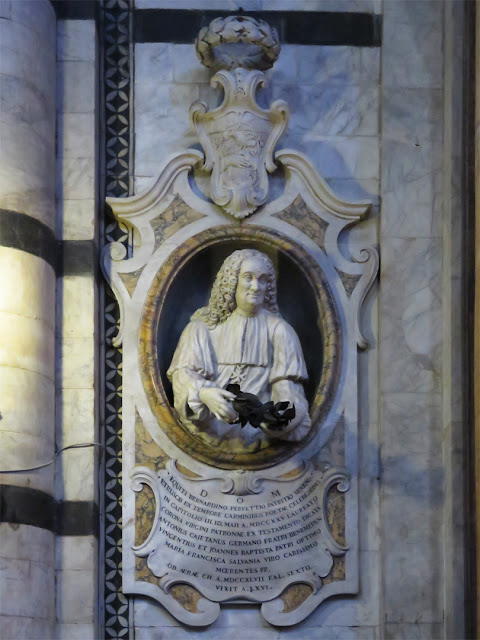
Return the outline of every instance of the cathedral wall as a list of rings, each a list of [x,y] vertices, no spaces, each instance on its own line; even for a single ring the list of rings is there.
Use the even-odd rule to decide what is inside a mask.
[[[370,199],[374,204],[372,214],[344,239],[346,252],[377,242],[381,253],[380,287],[370,295],[363,320],[371,346],[359,355],[360,397],[360,596],[328,601],[300,627],[279,633],[296,637],[391,637],[438,637],[463,627],[456,611],[462,598],[462,481],[458,462],[462,457],[462,365],[460,328],[462,303],[461,270],[462,54],[463,13],[460,3],[398,2],[348,7],[352,10],[383,12],[382,47],[285,45],[275,68],[267,73],[269,85],[259,93],[259,101],[265,105],[278,98],[287,99],[293,118],[278,147],[298,149],[309,156],[318,171],[341,197]],[[197,144],[187,120],[186,106],[199,98],[214,107],[217,93],[209,85],[209,75],[197,59],[193,45],[137,41],[134,50],[135,193],[150,187],[168,153]],[[169,615],[137,596],[132,610],[137,637],[161,636],[171,624],[177,637],[188,636]],[[211,630],[253,628],[258,637],[277,637],[279,631],[262,625],[257,609],[227,606]],[[274,176],[271,198],[276,196],[282,177]],[[303,9],[325,9],[317,3],[301,3]],[[201,192],[204,176],[198,171],[195,178]],[[144,8],[161,6],[153,0],[144,0]],[[451,555],[451,543],[459,552]]]
[[[0,2],[0,73],[2,167],[0,171],[0,419],[0,469],[22,468],[53,457],[54,450],[73,444],[103,442],[104,458],[96,447],[65,451],[53,466],[28,474],[0,474],[3,520],[0,526],[0,555],[6,578],[1,577],[0,622],[8,637],[56,638],[134,637],[138,640],[233,637],[368,640],[382,638],[451,638],[464,636],[465,519],[463,502],[465,386],[464,337],[466,196],[463,191],[465,146],[464,3],[429,0],[248,0],[244,2],[212,0],[135,0],[135,11],[169,9],[360,12],[375,15],[382,32],[371,46],[286,43],[257,100],[264,107],[280,97],[288,102],[293,118],[277,148],[303,151],[339,197],[372,201],[371,215],[341,238],[346,256],[372,244],[380,249],[381,273],[364,305],[361,324],[370,346],[359,354],[359,595],[328,599],[300,625],[280,629],[265,622],[256,605],[226,605],[214,625],[204,630],[185,627],[150,598],[121,594],[120,538],[121,352],[110,345],[116,312],[98,273],[99,249],[113,235],[111,219],[103,220],[103,196],[137,194],[152,186],[168,155],[199,144],[188,123],[188,108],[195,99],[218,105],[218,92],[209,86],[209,74],[196,57],[193,43],[150,40],[134,23],[132,6],[125,0],[107,0],[96,9],[75,15],[57,10],[57,20],[48,0],[7,2]],[[7,510],[5,504],[22,502],[21,490],[37,490],[50,520]],[[21,242],[12,231],[12,215],[30,218],[48,231],[25,233]],[[269,200],[282,190],[283,175],[272,175]],[[199,194],[206,192],[206,175],[197,169],[193,178]],[[109,31],[108,10],[117,16],[116,28]],[[116,60],[118,74],[108,75],[110,56]]]

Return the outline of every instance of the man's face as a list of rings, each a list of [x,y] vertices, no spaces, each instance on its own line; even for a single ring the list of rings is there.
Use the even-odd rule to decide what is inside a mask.
[[[237,307],[243,312],[248,315],[255,315],[263,304],[268,283],[268,276],[267,267],[261,259],[253,257],[244,260],[240,269],[236,293],[236,299]]]

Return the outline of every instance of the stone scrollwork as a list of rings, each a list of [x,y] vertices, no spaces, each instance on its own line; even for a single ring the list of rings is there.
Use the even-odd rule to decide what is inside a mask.
[[[268,173],[275,171],[277,167],[273,159],[273,152],[276,144],[288,124],[289,112],[286,102],[282,100],[274,101],[268,110],[263,109],[256,103],[255,94],[258,87],[264,83],[264,75],[261,71],[238,68],[232,71],[220,70],[212,79],[211,84],[215,87],[221,84],[225,93],[224,100],[220,107],[210,111],[205,103],[196,102],[191,106],[190,115],[191,122],[205,150],[204,170],[212,173],[210,195],[213,201],[224,208],[228,213],[237,218],[244,218],[253,212],[266,201],[268,193]]]
[[[286,478],[278,477],[274,470],[269,472],[265,471],[260,474],[243,469],[239,469],[230,471],[207,473],[202,476],[193,477],[184,475],[180,470],[176,462],[171,460],[167,464],[167,469],[178,474],[181,477],[191,482],[204,483],[212,480],[223,481],[219,488],[221,493],[239,496],[259,494],[264,491],[264,482],[267,481],[280,483],[284,483],[299,479],[312,469],[304,462],[299,468],[295,474]]]

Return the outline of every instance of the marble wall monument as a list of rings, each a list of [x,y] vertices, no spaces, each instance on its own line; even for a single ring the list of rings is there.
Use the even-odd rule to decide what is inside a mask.
[[[167,157],[156,182],[145,194],[107,201],[115,217],[130,229],[130,246],[114,242],[105,247],[101,265],[120,305],[121,317],[116,343],[123,346],[124,367],[123,424],[123,592],[151,596],[185,625],[207,626],[216,620],[224,603],[258,603],[266,621],[283,627],[301,622],[328,597],[359,592],[357,427],[358,419],[357,348],[368,348],[361,326],[361,305],[378,271],[378,255],[372,246],[348,257],[339,247],[339,234],[368,214],[369,202],[346,202],[335,195],[301,152],[274,149],[289,121],[287,102],[278,99],[267,109],[258,105],[255,94],[281,51],[277,33],[264,22],[238,16],[215,20],[200,32],[195,46],[202,63],[215,72],[210,84],[224,91],[223,103],[215,109],[196,101],[190,108],[190,120],[204,150],[190,149]],[[279,196],[269,197],[269,174],[280,171],[285,183]],[[199,184],[195,175],[209,176]]]

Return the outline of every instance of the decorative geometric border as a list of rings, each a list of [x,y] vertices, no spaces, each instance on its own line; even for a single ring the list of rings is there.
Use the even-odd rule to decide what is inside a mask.
[[[126,638],[129,632],[129,600],[122,592],[122,361],[122,350],[112,346],[111,339],[118,332],[119,312],[118,306],[111,291],[105,286],[103,303],[104,368],[103,408],[105,457],[104,464],[104,527],[103,532],[104,562],[104,632],[106,638]],[[105,197],[124,197],[130,195],[131,187],[132,148],[130,142],[132,104],[131,97],[131,60],[133,0],[102,0],[101,20],[103,44],[104,116],[104,132]],[[128,231],[105,213],[104,244],[115,241],[129,244]]]

